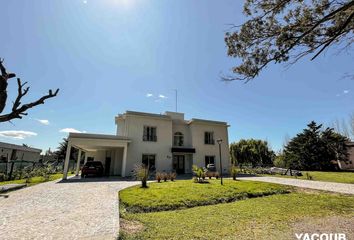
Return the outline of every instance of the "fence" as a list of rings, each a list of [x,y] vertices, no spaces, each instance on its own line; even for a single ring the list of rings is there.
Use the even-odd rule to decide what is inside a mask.
[[[0,162],[0,174],[1,176],[0,181],[6,179],[10,178],[13,180],[15,179],[19,179],[23,177],[23,173],[27,171],[32,172],[38,169],[43,168],[49,167],[50,168],[52,172],[56,172],[58,173],[63,171],[63,162],[59,162],[47,163],[43,164],[42,162],[37,162],[22,160],[14,160],[16,161],[4,162]],[[71,172],[75,171],[76,167],[76,161],[74,160],[70,160],[69,163],[69,172]]]

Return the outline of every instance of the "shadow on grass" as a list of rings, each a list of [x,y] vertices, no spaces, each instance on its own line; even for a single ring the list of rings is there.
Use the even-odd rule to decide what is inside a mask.
[[[65,180],[61,180],[56,183],[76,183],[95,182],[108,182],[131,181],[137,181],[131,178],[113,177],[90,177],[82,178],[79,176],[75,176]]]

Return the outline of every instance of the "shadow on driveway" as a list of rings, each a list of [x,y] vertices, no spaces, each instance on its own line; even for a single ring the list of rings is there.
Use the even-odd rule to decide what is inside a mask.
[[[113,182],[126,181],[124,182],[131,181],[137,181],[133,178],[127,178],[115,176],[107,177],[91,177],[81,178],[81,176],[74,176],[65,180],[61,180],[56,183],[76,183],[95,182]]]

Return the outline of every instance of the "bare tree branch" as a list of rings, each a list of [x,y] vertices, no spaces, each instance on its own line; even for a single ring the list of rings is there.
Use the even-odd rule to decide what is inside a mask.
[[[21,119],[23,115],[27,115],[26,111],[29,109],[44,103],[48,99],[57,96],[59,89],[57,89],[53,94],[53,90],[49,90],[48,94],[43,96],[37,100],[33,102],[21,105],[21,100],[29,91],[29,87],[24,86],[28,83],[26,82],[22,84],[20,78],[17,78],[18,90],[17,96],[14,102],[10,113],[6,114],[0,115],[0,122],[5,122],[10,121],[13,119]],[[0,69],[1,73],[0,80],[0,113],[2,113],[6,105],[7,97],[7,88],[8,84],[7,80],[16,76],[14,73],[7,73],[6,69],[3,64],[2,64],[4,60],[0,59]]]
[[[353,33],[354,25],[354,0],[347,0],[343,1],[329,0],[308,1],[308,2],[288,0],[246,0],[244,6],[244,14],[251,18],[239,26],[235,25],[225,35],[225,42],[228,49],[227,54],[231,57],[239,58],[242,62],[232,68],[232,72],[237,76],[225,77],[221,77],[223,81],[242,80],[247,82],[253,79],[266,67],[272,63],[282,63],[287,62],[292,65],[301,58],[307,55],[313,54],[312,60],[319,56],[326,49],[335,44],[339,45],[347,42],[346,47],[350,46],[354,41]]]

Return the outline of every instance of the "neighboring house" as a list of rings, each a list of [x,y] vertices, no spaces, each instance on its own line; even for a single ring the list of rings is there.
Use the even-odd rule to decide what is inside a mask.
[[[347,162],[343,161],[338,161],[338,167],[343,170],[352,169],[354,169],[354,142],[350,142],[345,145],[347,145],[348,153],[348,160]]]
[[[38,162],[40,158],[41,149],[34,148],[21,145],[12,144],[3,142],[0,142],[0,161],[2,162],[6,162],[16,160],[20,160],[34,162]]]
[[[193,164],[203,167],[210,163],[215,165],[219,171],[219,146],[216,140],[222,138],[221,147],[221,154],[223,169],[224,172],[228,171],[230,163],[228,140],[228,126],[226,122],[197,119],[185,120],[183,113],[171,112],[167,112],[164,114],[155,114],[130,111],[126,111],[126,113],[118,115],[115,119],[117,127],[116,135],[111,135],[80,133],[70,133],[68,139],[68,147],[64,167],[64,178],[66,178],[68,169],[70,152],[71,147],[79,149],[79,160],[83,151],[85,154],[85,162],[93,160],[102,162],[105,168],[105,175],[111,175],[130,176],[135,165],[140,164],[144,164],[153,171],[175,171],[179,174],[191,173]],[[81,163],[77,162],[76,174],[79,170],[80,164]]]

